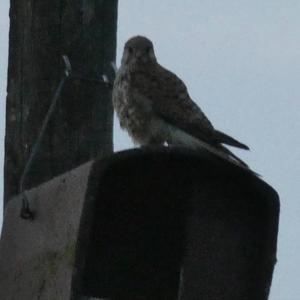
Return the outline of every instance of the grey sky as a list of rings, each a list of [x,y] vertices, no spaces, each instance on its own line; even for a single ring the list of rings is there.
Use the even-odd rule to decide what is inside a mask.
[[[0,112],[1,116],[0,121],[0,166],[1,174],[3,174],[3,169],[4,147],[4,139],[5,117],[5,112],[6,90],[6,78],[7,74],[8,52],[8,41],[9,21],[9,17],[8,13],[9,9],[9,0],[2,0],[0,4],[0,29],[1,27],[0,36]],[[3,212],[2,214],[2,196],[0,198],[0,227],[2,223]],[[4,195],[3,194],[3,180],[0,180],[0,195]],[[3,176],[0,177],[3,178]]]
[[[300,1],[296,0],[203,0],[199,1],[191,0],[154,0],[150,1],[132,0],[119,0],[118,63],[124,41],[133,35],[140,34],[150,37],[154,42],[158,59],[161,64],[178,74],[186,83],[192,97],[201,107],[216,127],[251,146],[251,152],[235,151],[256,171],[279,192],[281,199],[281,213],[278,258],[270,300],[300,300],[300,242],[299,237],[300,229],[300,201],[298,197],[300,190],[300,142],[299,138],[300,118]],[[0,6],[0,22],[1,26],[0,45],[0,89],[2,117],[0,127],[1,141],[3,136],[6,65],[8,0],[2,0]],[[115,150],[133,147],[126,134],[115,123]]]

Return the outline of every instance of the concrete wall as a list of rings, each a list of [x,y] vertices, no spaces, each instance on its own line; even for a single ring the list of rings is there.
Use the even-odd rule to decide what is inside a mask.
[[[35,299],[44,300],[63,300],[70,299],[75,247],[83,203],[92,162],[88,162],[80,167],[28,191],[28,196],[31,208],[36,212],[34,221],[24,220],[19,217],[21,206],[21,197],[16,197],[7,204],[4,215],[4,221],[0,245],[0,299],[11,300],[31,300]]]

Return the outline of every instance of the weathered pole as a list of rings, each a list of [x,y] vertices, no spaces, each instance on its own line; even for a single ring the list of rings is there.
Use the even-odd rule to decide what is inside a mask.
[[[17,1],[11,0],[10,15],[8,87],[6,115],[5,158],[4,183],[4,200],[5,204],[13,196],[19,193],[19,184],[21,176],[40,131],[44,119],[53,98],[54,93],[60,81],[64,75],[62,55],[67,55],[72,65],[72,70],[85,80],[72,78],[68,79],[62,88],[53,114],[24,183],[26,189],[35,186],[79,165],[97,156],[110,153],[112,149],[112,130],[113,110],[111,102],[111,92],[108,87],[96,81],[85,79],[101,79],[102,74],[113,80],[114,72],[110,63],[115,61],[116,49],[117,0],[80,0],[70,1],[64,0],[42,1]]]

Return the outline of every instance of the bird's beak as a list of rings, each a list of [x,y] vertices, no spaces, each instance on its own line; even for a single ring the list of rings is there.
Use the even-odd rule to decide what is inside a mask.
[[[137,51],[135,54],[136,58],[139,59],[142,57],[142,51]]]

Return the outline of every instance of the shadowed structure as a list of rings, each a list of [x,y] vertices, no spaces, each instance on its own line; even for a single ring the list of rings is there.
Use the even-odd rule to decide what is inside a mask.
[[[271,187],[255,176],[222,160],[218,160],[207,154],[199,155],[187,150],[162,148],[158,150],[136,150],[121,152],[105,160],[101,160],[95,163],[91,172],[79,231],[73,288],[80,294],[102,298],[135,300],[140,299],[177,299],[179,292],[181,300],[249,299],[266,300],[268,296],[276,255],[279,209],[278,195]]]
[[[5,207],[3,228],[0,245],[0,298],[9,300],[18,299],[88,299],[92,297],[122,300],[178,299],[183,300],[267,300],[276,256],[279,208],[279,197],[272,188],[252,174],[220,159],[182,149],[157,148],[124,151],[103,159],[90,162],[26,192],[36,218],[30,221],[19,218],[22,195],[13,198]]]

